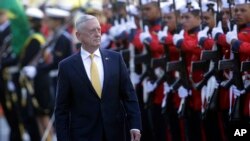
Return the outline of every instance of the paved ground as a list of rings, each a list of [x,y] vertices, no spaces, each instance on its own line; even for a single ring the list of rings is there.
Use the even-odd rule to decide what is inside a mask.
[[[10,130],[6,121],[4,117],[2,115],[0,118],[0,141],[8,141],[8,135]]]
[[[9,136],[9,132],[10,130],[5,118],[3,117],[5,116],[0,116],[0,141],[9,141],[8,136]],[[28,134],[25,134],[24,137],[23,141],[30,141]],[[54,135],[53,141],[57,141],[55,136]]]

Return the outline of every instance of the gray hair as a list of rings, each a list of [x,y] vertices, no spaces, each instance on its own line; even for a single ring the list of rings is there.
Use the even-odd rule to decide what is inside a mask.
[[[81,29],[81,25],[83,25],[88,21],[94,19],[98,19],[96,17],[92,15],[85,14],[80,16],[76,19],[75,23],[75,27],[77,30],[78,31]]]

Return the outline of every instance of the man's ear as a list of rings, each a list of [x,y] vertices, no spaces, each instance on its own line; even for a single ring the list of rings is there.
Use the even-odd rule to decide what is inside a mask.
[[[79,40],[80,36],[80,33],[77,31],[76,30],[75,34],[78,40]]]

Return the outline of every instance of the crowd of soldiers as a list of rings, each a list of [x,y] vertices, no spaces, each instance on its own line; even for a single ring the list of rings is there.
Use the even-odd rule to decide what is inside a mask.
[[[37,141],[45,138],[50,141],[53,133],[53,112],[56,89],[57,66],[60,61],[74,53],[78,52],[81,45],[75,40],[73,24],[74,19],[79,15],[86,13],[97,16],[102,28],[101,48],[113,50],[120,52],[128,68],[133,85],[136,90],[141,110],[142,120],[142,141],[229,141],[233,135],[230,130],[236,125],[249,126],[250,122],[250,6],[249,0],[219,0],[215,1],[209,0],[170,0],[163,2],[155,0],[139,0],[135,5],[134,1],[118,0],[98,4],[89,2],[87,8],[67,9],[58,5],[51,7],[25,7],[25,11],[30,23],[30,35],[19,56],[14,55],[11,46],[11,35],[10,22],[5,11],[0,9],[0,102],[11,130],[10,135],[10,141],[21,141],[24,130],[28,133],[32,141]]]

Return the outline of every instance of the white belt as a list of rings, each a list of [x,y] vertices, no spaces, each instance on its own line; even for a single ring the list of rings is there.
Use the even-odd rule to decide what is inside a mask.
[[[6,69],[8,73],[12,74],[20,72],[19,71],[19,67],[15,66],[10,66],[12,67],[7,67]]]
[[[49,76],[52,77],[57,77],[58,73],[58,70],[52,70],[49,72]]]

